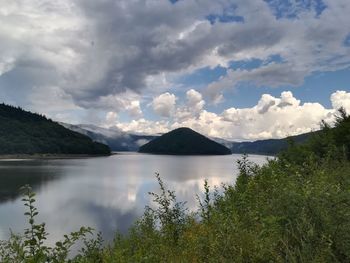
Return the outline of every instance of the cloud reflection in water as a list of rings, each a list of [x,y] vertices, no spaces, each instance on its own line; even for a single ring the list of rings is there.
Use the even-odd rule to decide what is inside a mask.
[[[192,210],[196,208],[196,194],[200,194],[203,190],[204,179],[208,179],[209,184],[218,186],[222,183],[233,183],[237,175],[236,160],[241,156],[167,156],[130,153],[115,155],[110,157],[68,160],[33,161],[19,162],[0,162],[0,173],[1,189],[11,189],[12,199],[1,199],[0,208],[0,239],[6,238],[9,234],[9,227],[15,232],[22,231],[25,222],[23,206],[15,188],[28,182],[32,184],[37,194],[37,205],[40,213],[37,221],[46,221],[50,236],[49,241],[53,242],[61,238],[64,233],[76,230],[81,226],[90,226],[101,232],[106,240],[111,240],[116,230],[125,233],[138,216],[142,215],[145,205],[151,205],[151,198],[147,192],[159,190],[154,173],[159,172],[163,180],[171,190],[175,190],[179,201],[187,201],[187,207]],[[266,158],[262,156],[250,156],[251,160],[257,163],[264,163]]]

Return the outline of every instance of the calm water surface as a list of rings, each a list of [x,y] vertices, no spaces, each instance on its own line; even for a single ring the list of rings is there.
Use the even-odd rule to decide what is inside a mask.
[[[80,226],[90,226],[103,233],[104,239],[108,240],[112,239],[117,228],[124,234],[138,216],[142,215],[145,205],[151,204],[151,199],[147,192],[159,190],[154,174],[158,171],[164,181],[170,189],[175,190],[179,201],[187,201],[187,205],[191,210],[196,207],[196,195],[202,192],[204,179],[208,179],[209,184],[218,186],[222,183],[231,183],[235,181],[237,174],[236,162],[240,155],[217,156],[174,156],[152,155],[132,153],[123,153],[107,157],[80,159],[54,160],[16,160],[0,161],[0,240],[9,237],[10,229],[14,232],[21,232],[26,225],[26,221],[23,215],[24,207],[18,194],[18,188],[26,184],[30,184],[37,194],[37,206],[39,210],[38,223],[45,222],[49,233],[49,241],[53,242],[61,239],[63,234],[73,231],[78,230]],[[266,161],[266,157],[252,155],[248,158],[256,163],[261,164]]]

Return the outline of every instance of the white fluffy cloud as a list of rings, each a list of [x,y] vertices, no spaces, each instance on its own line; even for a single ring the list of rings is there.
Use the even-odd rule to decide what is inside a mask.
[[[170,117],[173,113],[175,109],[176,99],[177,99],[175,95],[168,92],[166,92],[153,99],[152,106],[155,113],[162,117]]]
[[[115,112],[108,112],[106,115],[105,125],[108,127],[108,126],[112,126],[115,125],[116,121],[117,123],[118,118],[118,114]]]
[[[187,103],[187,107],[188,105],[189,109],[195,112],[199,112],[203,107],[205,103],[205,102],[203,99],[202,94],[197,91],[193,89],[191,89],[186,92]]]
[[[117,124],[118,127],[127,131],[137,131],[150,134],[166,132],[172,129],[185,126],[192,128],[208,136],[230,139],[231,140],[253,140],[275,138],[282,138],[291,135],[295,135],[308,132],[319,129],[322,120],[332,123],[334,119],[334,114],[339,106],[347,108],[350,104],[350,93],[343,91],[338,91],[332,94],[331,97],[333,108],[328,109],[318,103],[311,103],[307,102],[303,103],[293,96],[292,92],[288,91],[281,93],[280,97],[275,97],[268,94],[263,94],[257,104],[250,108],[230,108],[225,110],[219,114],[207,111],[201,108],[197,114],[190,114],[182,105],[176,110],[175,122],[157,122],[147,121],[143,119],[129,123]],[[187,94],[191,99],[188,98],[188,105],[197,105],[203,102],[199,92],[192,91]],[[184,112],[188,114],[184,118]]]
[[[142,115],[142,111],[140,105],[140,101],[136,100],[132,100],[129,105],[126,106],[126,109],[130,116],[136,118],[140,118]]]
[[[294,135],[311,131],[319,128],[321,120],[330,121],[332,118],[333,109],[325,109],[320,103],[307,103],[301,104],[300,101],[293,97],[292,92],[283,92],[280,98],[276,98],[270,95],[266,94],[263,95],[257,105],[251,108],[241,109],[230,108],[224,111],[221,115],[224,121],[230,123],[231,131],[236,133],[235,136],[246,139],[256,139],[279,138],[285,137],[289,135]]]
[[[332,105],[334,109],[338,109],[342,107],[350,114],[350,92],[348,93],[344,91],[337,91],[331,95],[331,99]]]
[[[157,134],[161,134],[169,131],[169,122],[165,121],[150,121],[142,118],[138,120],[132,120],[131,122],[127,122],[123,123],[122,122],[116,123],[116,127],[126,132],[134,133],[139,134],[147,134],[152,135]]]
[[[189,119],[198,117],[198,116],[201,112],[202,111],[205,104],[202,94],[197,91],[193,89],[191,89],[186,92],[186,99],[185,104],[181,106],[176,109],[175,120],[177,122],[183,122]]]

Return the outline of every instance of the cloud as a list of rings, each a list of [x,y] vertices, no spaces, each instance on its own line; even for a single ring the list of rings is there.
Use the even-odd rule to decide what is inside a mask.
[[[217,81],[209,84],[205,92],[210,100],[215,104],[220,103],[223,97],[221,93],[226,89],[235,88],[238,84],[243,83],[250,83],[256,86],[276,87],[291,86],[299,86],[303,83],[304,77],[309,73],[305,70],[301,70],[293,69],[293,66],[287,63],[278,63],[272,62],[268,64],[255,69],[247,70],[238,69],[236,70],[228,69],[226,76],[221,78]]]
[[[141,94],[145,89],[152,90],[152,80],[160,78],[166,80],[168,74],[182,74],[203,67],[228,66],[231,61],[257,59],[265,60],[276,54],[283,58],[284,64],[271,63],[252,70],[239,70],[229,71],[228,76],[219,82],[226,83],[211,86],[234,87],[236,83],[248,81],[256,85],[278,86],[282,85],[297,86],[303,82],[304,77],[316,71],[330,71],[348,67],[350,63],[350,50],[342,44],[350,31],[344,25],[350,24],[350,6],[347,0],[331,1],[324,1],[327,8],[318,14],[314,6],[287,6],[290,10],[285,14],[297,14],[292,20],[288,15],[276,18],[274,6],[260,0],[245,1],[237,0],[233,9],[231,1],[191,0],[179,1],[174,4],[167,0],[147,1],[106,0],[102,1],[86,0],[62,0],[58,3],[42,0],[33,1],[17,0],[3,0],[0,9],[0,85],[13,97],[17,96],[10,91],[15,84],[18,93],[28,97],[34,87],[45,88],[49,86],[59,87],[71,96],[76,105],[85,108],[103,108],[103,103],[93,103],[125,92]],[[229,9],[232,15],[242,17],[244,21],[219,22],[212,23],[205,18],[210,14],[222,15]],[[212,88],[211,98],[217,102],[223,99],[221,95],[222,88]]]
[[[166,92],[153,99],[152,106],[155,113],[162,117],[171,117],[175,109],[176,99],[177,99],[175,95],[170,93]]]
[[[202,97],[201,93],[193,89],[191,89],[186,92],[187,104],[188,108],[193,111],[195,112],[199,112],[203,107],[205,103],[205,102]]]
[[[328,109],[318,103],[302,102],[293,96],[292,92],[284,91],[279,97],[275,97],[269,94],[263,94],[255,106],[248,108],[228,108],[219,114],[202,109],[196,114],[191,114],[184,105],[180,105],[176,110],[176,114],[173,122],[161,121],[151,121],[142,119],[128,123],[118,123],[117,127],[126,131],[137,131],[148,134],[163,133],[179,127],[189,127],[208,136],[224,138],[231,140],[254,140],[276,138],[283,138],[287,136],[301,134],[319,129],[322,119],[331,124],[334,122],[334,114],[339,105],[346,107],[350,106],[350,93],[343,91],[337,91],[331,95],[331,99],[333,107]],[[194,95],[195,101],[202,101],[200,95],[195,90],[188,93]]]
[[[134,134],[146,134],[150,135],[161,134],[169,131],[169,126],[170,126],[168,121],[160,120],[162,121],[152,121],[142,118],[137,120],[133,120],[129,122],[118,122],[115,126],[123,131],[128,132],[130,132]]]
[[[40,87],[33,87],[32,92],[29,97],[30,103],[30,109],[39,112],[45,112],[48,114],[55,112],[80,109],[74,102],[72,97],[59,87],[53,86],[48,86],[44,88]]]
[[[318,129],[321,119],[330,120],[333,110],[326,109],[321,105],[317,103],[308,103],[300,104],[300,101],[294,98],[291,92],[282,92],[280,99],[267,94],[263,94],[257,105],[251,108],[244,108],[240,109],[232,108],[227,109],[220,114],[204,111],[201,112],[198,118],[193,118],[181,123],[175,123],[175,126],[188,126],[193,128],[210,136],[232,139],[245,140],[252,140],[274,138],[281,138],[290,135],[294,135],[307,132]]]
[[[333,109],[327,109],[318,103],[307,103],[301,104],[300,100],[296,99],[291,92],[283,92],[279,98],[266,94],[263,95],[257,105],[251,108],[238,109],[230,108],[224,111],[221,115],[225,122],[229,122],[233,132],[241,138],[253,140],[258,139],[279,138],[308,132],[319,129],[321,120],[330,121],[332,120]]]
[[[117,123],[118,118],[118,114],[115,112],[108,112],[106,115],[105,125],[108,127],[111,126],[115,125],[116,121]]]
[[[1,61],[0,62],[0,76],[13,69],[14,65],[14,59],[12,58],[5,58]]]
[[[175,117],[175,121],[178,122],[182,122],[188,119],[195,117],[197,117],[203,109],[205,102],[201,93],[193,89],[191,89],[186,92],[186,100],[184,105],[182,105],[176,109]]]
[[[350,113],[350,92],[348,93],[344,91],[337,91],[331,95],[331,99],[332,105],[334,109],[338,109],[342,107],[346,110],[349,115]]]
[[[206,104],[225,101],[225,91],[247,83],[255,86],[292,88],[301,86],[305,78],[316,72],[326,72],[350,68],[350,48],[344,44],[350,32],[346,25],[350,25],[350,5],[348,0],[324,0],[324,7],[317,6],[310,0],[310,5],[292,1],[235,0],[233,5],[231,0],[190,0],[173,2],[165,0],[102,0],[70,0],[50,1],[2,0],[0,7],[0,95],[5,101],[43,113],[58,120],[80,122],[96,122],[107,121],[108,125],[116,124],[124,129],[149,133],[166,131],[177,126],[187,125],[212,136],[243,139],[274,138],[316,129],[321,118],[328,119],[333,109],[326,109],[318,103],[302,103],[289,92],[283,93],[278,98],[265,93],[254,107],[241,109],[229,108],[222,112],[211,112],[205,108]],[[224,67],[227,73],[220,78],[208,84],[206,90],[200,92],[178,85],[177,80],[184,75],[189,75],[200,68],[213,68],[219,65]],[[333,108],[342,106],[349,110],[348,93],[340,90],[331,96]],[[147,120],[147,111],[142,111],[142,105],[151,105],[159,117],[172,118],[172,122]],[[232,67],[237,61],[249,62],[255,60],[262,62],[254,68]],[[233,17],[240,17],[238,21],[207,20],[210,15],[218,17],[228,13]],[[119,123],[115,116],[120,116],[123,111],[134,121]],[[181,91],[187,95],[183,99]]]
[[[140,101],[136,100],[132,100],[129,105],[126,106],[126,109],[130,116],[135,118],[139,118],[142,117],[142,111],[140,105]]]

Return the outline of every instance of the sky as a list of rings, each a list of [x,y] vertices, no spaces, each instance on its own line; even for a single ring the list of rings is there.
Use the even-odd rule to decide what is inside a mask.
[[[350,0],[116,0],[0,0],[0,101],[46,115],[54,120],[74,124],[92,124],[134,133],[151,134],[163,133],[178,127],[187,126],[208,136],[234,140],[253,140],[283,137],[317,130],[322,119],[331,123],[338,108],[343,107],[350,113]]]

